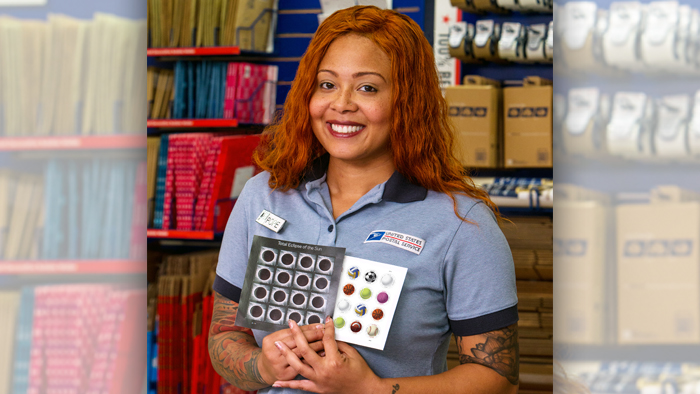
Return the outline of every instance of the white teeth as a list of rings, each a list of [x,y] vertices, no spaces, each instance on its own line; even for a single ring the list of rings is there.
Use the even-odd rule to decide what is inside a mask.
[[[362,129],[364,126],[353,126],[343,125],[331,124],[331,127],[333,131],[340,133],[353,133],[358,131]]]

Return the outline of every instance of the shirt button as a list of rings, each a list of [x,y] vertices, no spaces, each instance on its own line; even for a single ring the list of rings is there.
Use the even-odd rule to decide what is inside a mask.
[[[333,225],[329,225],[328,230],[328,232],[332,232],[334,227]]]

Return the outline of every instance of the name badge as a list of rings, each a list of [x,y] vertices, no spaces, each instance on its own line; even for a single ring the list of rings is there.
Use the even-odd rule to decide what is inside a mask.
[[[263,210],[256,220],[256,222],[273,231],[277,233],[282,228],[286,221],[278,216],[266,210]]]

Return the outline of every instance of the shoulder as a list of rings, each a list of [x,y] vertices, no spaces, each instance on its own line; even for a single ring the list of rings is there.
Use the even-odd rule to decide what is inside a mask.
[[[454,194],[456,201],[459,214],[473,224],[497,224],[496,218],[492,210],[482,200],[461,194]],[[449,194],[432,191],[428,191],[427,198],[423,201],[428,209],[434,212],[452,212],[448,220],[458,223],[464,222],[454,213],[454,202]]]
[[[251,189],[257,191],[265,190],[272,191],[269,186],[270,173],[266,171],[262,171],[248,180],[245,185],[244,190]]]

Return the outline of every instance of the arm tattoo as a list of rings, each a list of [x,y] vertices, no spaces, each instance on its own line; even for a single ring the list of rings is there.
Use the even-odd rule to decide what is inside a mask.
[[[400,387],[399,384],[396,384],[392,386],[393,390],[392,389],[392,394],[393,394],[397,393]]]
[[[257,366],[258,358],[262,351],[258,346],[250,330],[235,326],[235,317],[238,310],[238,303],[229,300],[215,293],[215,298],[208,342],[209,353],[214,367],[219,374],[234,385],[244,390],[251,391],[270,385],[262,377]]]
[[[493,331],[486,333],[481,336],[483,342],[476,344],[472,349],[466,349],[466,342],[463,348],[463,337],[456,336],[456,339],[460,355],[460,364],[474,363],[486,366],[494,370],[506,378],[512,385],[517,385],[519,381],[519,349],[517,323],[502,329]]]

